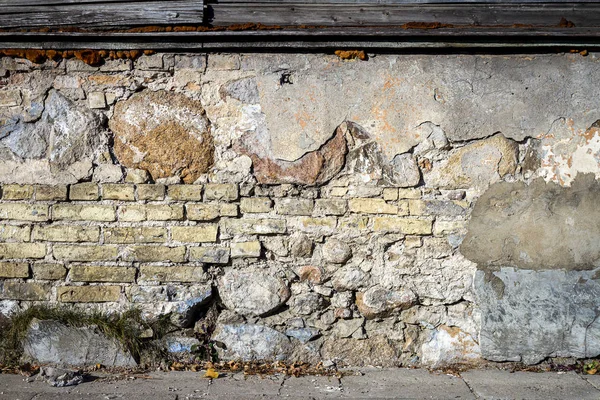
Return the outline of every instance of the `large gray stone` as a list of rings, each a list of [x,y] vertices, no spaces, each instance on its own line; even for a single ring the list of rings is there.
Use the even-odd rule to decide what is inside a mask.
[[[352,256],[352,250],[348,244],[338,239],[334,238],[329,238],[325,243],[322,248],[322,253],[323,259],[327,262],[333,263],[342,264],[349,260]]]
[[[226,325],[218,326],[212,337],[213,341],[224,343],[225,348],[218,348],[220,358],[225,360],[236,359],[241,359],[245,361],[260,360],[285,360],[292,350],[291,344],[287,336],[273,329],[266,326],[250,324],[238,324],[234,325]]]
[[[363,316],[368,319],[384,316],[396,310],[400,311],[408,308],[417,303],[417,298],[413,291],[407,288],[396,291],[386,289],[378,285],[376,285],[363,292],[356,292],[356,305]]]
[[[34,319],[30,324],[23,344],[25,356],[41,363],[81,366],[100,364],[107,366],[121,366],[132,367],[138,365],[132,357],[116,340],[108,338],[95,326],[83,327],[71,327],[52,320],[40,320]]]
[[[243,315],[248,315],[261,316],[275,310],[285,303],[290,296],[290,291],[285,282],[272,271],[268,270],[255,269],[251,270],[237,270],[229,269],[219,280],[219,293],[224,305],[229,309]]]
[[[481,313],[480,347],[483,358],[495,361],[521,361],[528,364],[538,363],[548,357],[594,357],[600,355],[600,309],[598,303],[600,296],[600,283],[597,278],[600,270],[582,271],[549,270],[545,271],[520,270],[512,268],[503,268],[495,272],[477,271],[474,284]]]
[[[56,91],[50,91],[45,101],[45,108],[39,119],[34,122],[25,122],[33,119],[21,118],[16,116],[3,121],[0,133],[0,182],[9,183],[74,183],[90,175],[93,160],[96,153],[100,152],[104,139],[102,118],[85,107],[79,106]],[[42,105],[38,105],[36,109],[41,109]]]

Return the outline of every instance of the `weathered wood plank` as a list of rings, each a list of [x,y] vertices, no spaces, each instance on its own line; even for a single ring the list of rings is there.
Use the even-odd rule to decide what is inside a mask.
[[[295,26],[395,26],[413,22],[438,23],[473,26],[511,25],[515,24],[557,26],[563,17],[579,26],[600,26],[600,3],[498,4],[475,3],[471,4],[394,4],[312,4],[268,3],[263,1],[248,3],[217,3],[208,5],[209,22],[216,26],[228,26],[250,22],[268,25]]]
[[[166,24],[170,25],[181,24],[199,24],[203,22],[204,9],[203,0],[178,0],[166,1],[146,0],[142,1],[104,0],[92,2],[88,0],[71,0],[46,2],[30,0],[0,0],[0,28],[24,28],[74,26],[87,27],[105,27],[136,26]]]

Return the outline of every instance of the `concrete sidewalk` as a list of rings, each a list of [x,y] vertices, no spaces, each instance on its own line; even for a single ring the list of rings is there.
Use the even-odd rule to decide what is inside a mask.
[[[238,374],[222,377],[213,381],[203,378],[203,374],[195,372],[160,372],[152,373],[143,378],[109,381],[98,380],[84,383],[74,387],[54,388],[43,382],[29,382],[20,375],[0,375],[0,400],[72,400],[76,399],[95,400],[125,399],[132,400],[251,399],[319,399],[339,398],[362,399],[579,399],[600,399],[600,376],[583,376],[572,373],[553,373],[511,372],[495,370],[474,370],[462,373],[461,378],[438,373],[431,373],[426,370],[357,368],[354,375],[341,378],[312,376],[300,377],[267,376],[263,378]]]

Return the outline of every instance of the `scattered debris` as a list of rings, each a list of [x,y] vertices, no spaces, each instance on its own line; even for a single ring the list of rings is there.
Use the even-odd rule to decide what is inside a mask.
[[[84,379],[81,371],[77,370],[73,370],[51,367],[41,367],[37,380],[42,380],[54,387],[74,386],[82,383]]]

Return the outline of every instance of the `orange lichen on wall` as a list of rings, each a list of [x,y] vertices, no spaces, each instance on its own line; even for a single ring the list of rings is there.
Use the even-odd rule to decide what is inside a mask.
[[[359,59],[363,61],[369,60],[367,55],[364,51],[360,50],[336,50],[335,53],[339,58],[344,60]]]
[[[14,57],[21,58],[25,58],[33,63],[40,64],[48,60],[56,60],[72,58],[76,58],[92,66],[97,66],[102,64],[105,59],[130,59],[134,60],[143,54],[148,55],[153,54],[154,50],[126,50],[122,51],[96,50],[85,49],[81,50],[53,50],[31,49],[0,49],[0,56]]]

